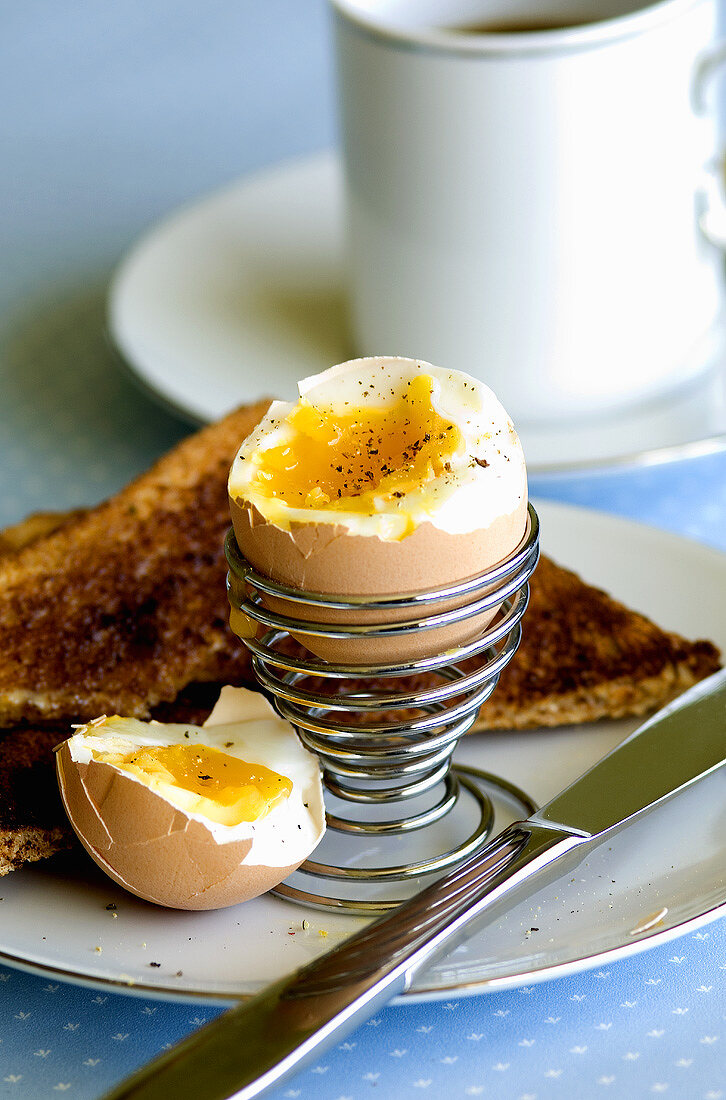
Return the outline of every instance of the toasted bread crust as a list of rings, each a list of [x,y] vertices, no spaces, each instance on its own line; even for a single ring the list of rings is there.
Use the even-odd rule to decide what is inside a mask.
[[[30,826],[19,829],[0,829],[0,877],[19,868],[25,864],[49,858],[59,852],[72,847],[74,843],[74,837],[68,825],[62,824],[54,828],[46,829],[34,826]]]
[[[229,519],[226,485],[228,469],[240,443],[264,413],[267,402],[235,412],[221,422],[188,438],[111,500],[0,562],[0,727],[23,721],[89,718],[104,712],[146,717],[157,702],[170,701],[192,680],[217,680],[246,669],[246,657],[226,626],[223,542]]]
[[[0,532],[0,558],[16,553],[66,525],[78,522],[87,513],[88,509],[79,508],[64,512],[37,512],[29,515],[19,522]]]
[[[22,729],[0,734],[0,876],[26,863],[45,858],[72,845],[73,835],[64,815],[55,781],[52,749],[69,732],[61,729]]]
[[[481,709],[474,729],[523,729],[570,724],[647,713],[720,667],[719,650],[709,641],[690,642],[676,634],[663,631],[649,619],[610,597],[606,592],[583,582],[577,575],[543,556],[532,579],[530,602],[523,625],[523,638],[516,656],[501,676],[497,689]]]

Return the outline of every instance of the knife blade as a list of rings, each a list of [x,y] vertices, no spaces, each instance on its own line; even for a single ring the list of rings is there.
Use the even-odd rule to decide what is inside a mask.
[[[652,717],[620,745],[526,821],[513,823],[480,851],[396,909],[319,958],[217,1019],[127,1079],[106,1096],[106,1100],[221,1100],[250,1100],[278,1083],[373,1014],[392,997],[408,989],[416,973],[479,926],[493,903],[531,879],[538,889],[546,872],[554,874],[559,859],[579,848],[584,856],[587,846],[726,764],[726,669],[696,685]]]

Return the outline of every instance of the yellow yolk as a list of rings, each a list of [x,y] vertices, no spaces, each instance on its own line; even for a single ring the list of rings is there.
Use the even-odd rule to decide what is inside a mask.
[[[265,497],[279,499],[289,506],[373,513],[376,499],[382,495],[397,498],[448,471],[450,458],[462,444],[462,436],[458,428],[440,415],[431,404],[432,378],[426,375],[419,375],[409,383],[404,396],[387,408],[361,407],[345,413],[319,408],[302,399],[287,417],[287,423],[294,429],[295,437],[290,442],[266,450],[255,458],[257,469],[253,490]]]
[[[185,745],[146,746],[132,752],[119,753],[93,750],[94,760],[114,765],[135,776],[173,804],[186,811],[199,814],[219,824],[234,826],[244,822],[256,821],[266,816],[275,805],[288,797],[292,790],[292,781],[262,765],[250,764],[222,751],[203,745]]]

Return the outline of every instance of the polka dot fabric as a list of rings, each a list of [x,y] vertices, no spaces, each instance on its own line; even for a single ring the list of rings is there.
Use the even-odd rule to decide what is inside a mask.
[[[485,1097],[494,1100],[556,1100],[605,1096],[625,1100],[663,1095],[673,1100],[722,1100],[726,1095],[724,1072],[724,976],[726,972],[726,920],[635,958],[583,974],[505,992],[455,1000],[387,1007],[314,1061],[312,1065],[269,1094],[275,1100],[367,1100],[397,1097]],[[0,967],[3,1019],[0,1026],[0,1096],[51,1098],[62,1092],[79,1100],[94,1100],[119,1079],[219,1013],[208,1005],[173,1004],[73,987]]]

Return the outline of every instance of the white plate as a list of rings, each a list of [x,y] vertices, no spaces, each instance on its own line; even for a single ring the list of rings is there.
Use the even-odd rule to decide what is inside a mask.
[[[133,372],[149,391],[180,413],[202,423],[216,419],[237,405],[266,396],[293,397],[296,380],[353,356],[347,333],[342,264],[341,193],[339,162],[332,154],[321,154],[246,179],[172,216],[149,233],[132,251],[117,272],[110,292],[109,321],[111,335]],[[726,448],[726,368],[721,333],[713,333],[694,355],[694,368],[710,363],[687,387],[629,412],[596,419],[538,426],[518,424],[531,472],[547,473],[594,465],[662,461]]]
[[[0,911],[0,960],[57,976],[167,995],[223,1000],[250,993],[323,951],[361,925],[363,918],[306,910],[295,904],[268,896],[229,910],[198,914],[167,911],[142,902],[113,886],[85,856],[15,872],[2,881]],[[644,949],[708,921],[726,909],[726,824],[723,774],[715,774],[598,847],[578,869],[569,868],[558,882],[508,910],[491,926],[419,977],[408,997],[438,997],[519,985],[573,972]],[[690,637],[709,637],[726,648],[726,557],[699,544],[607,515],[541,502],[544,550],[663,624]],[[496,772],[523,787],[540,802],[546,801],[637,726],[630,719],[552,731],[471,736],[460,749],[457,759]],[[638,925],[666,909],[658,926],[638,933]]]

